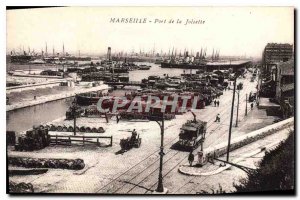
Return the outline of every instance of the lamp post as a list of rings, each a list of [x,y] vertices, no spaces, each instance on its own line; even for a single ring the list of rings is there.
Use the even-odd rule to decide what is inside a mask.
[[[159,124],[161,131],[161,143],[159,155],[160,155],[160,165],[159,170],[158,185],[156,191],[157,192],[162,193],[166,191],[164,191],[163,182],[162,170],[163,166],[163,156],[165,155],[163,151],[164,149],[163,143],[164,137],[164,113],[162,113],[162,115],[161,124],[159,121],[155,121]]]
[[[76,136],[76,118],[77,110],[78,106],[77,108],[76,95],[72,103],[72,113],[74,121],[74,136]]]

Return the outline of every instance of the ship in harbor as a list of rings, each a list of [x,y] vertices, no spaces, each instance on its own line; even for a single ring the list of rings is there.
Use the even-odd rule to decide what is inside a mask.
[[[206,67],[207,62],[200,62],[196,63],[192,62],[177,62],[163,61],[165,62],[161,62],[161,68],[174,68],[191,69],[202,69]]]
[[[184,55],[182,56],[181,57],[181,52],[177,58],[176,52],[176,50],[174,55],[173,52],[175,51],[172,51],[172,53],[169,59],[167,59],[161,62],[161,67],[164,68],[173,68],[192,69],[206,69],[207,63],[209,62],[206,56],[206,49],[202,49],[201,47],[201,51],[196,53],[196,56],[194,56],[192,52],[190,56],[188,51],[184,51]],[[211,57],[211,61],[214,62],[219,60],[219,51],[216,51],[214,49]]]
[[[79,54],[78,56],[72,55],[65,51],[65,47],[63,43],[62,50],[62,52],[56,52],[53,46],[52,53],[48,52],[48,47],[46,42],[45,51],[42,48],[40,52],[35,51],[34,49],[30,49],[28,46],[28,50],[24,50],[24,46],[22,51],[21,49],[18,51],[12,50],[8,56],[7,54],[7,60],[12,63],[23,64],[66,64],[70,63],[69,61],[75,62],[76,61],[92,61],[92,58],[88,56],[81,56],[79,50]]]
[[[31,61],[33,57],[30,55],[22,54],[24,55],[12,55],[8,56],[8,60],[13,63],[27,63]]]

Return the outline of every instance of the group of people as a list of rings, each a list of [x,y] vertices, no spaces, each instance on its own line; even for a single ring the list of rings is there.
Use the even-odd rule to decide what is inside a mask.
[[[214,102],[214,106],[217,107],[215,106],[219,107],[220,102],[218,102],[220,101],[215,99]]]

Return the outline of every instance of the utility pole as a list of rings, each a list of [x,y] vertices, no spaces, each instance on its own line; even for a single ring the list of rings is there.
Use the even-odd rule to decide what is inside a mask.
[[[235,75],[234,84],[233,96],[232,100],[231,113],[230,121],[229,130],[228,146],[227,147],[227,156],[226,160],[228,163],[229,159],[230,143],[231,138],[232,126],[233,116],[234,106],[235,94],[236,90],[236,86],[237,74]]]
[[[76,136],[76,116],[77,112],[76,114],[77,110],[76,95],[72,103],[72,112],[74,120],[74,136]]]
[[[160,156],[160,166],[159,170],[158,185],[156,191],[157,192],[162,192],[160,193],[164,192],[163,181],[162,171],[163,165],[163,161],[164,151],[163,153],[164,148],[163,144],[164,136],[164,113],[162,113],[161,125],[158,121],[156,121],[159,125],[161,129],[161,145],[159,154]]]
[[[246,94],[246,103],[245,112],[245,116],[247,116],[247,92]]]
[[[237,93],[238,95],[238,99],[237,106],[237,110],[236,123],[236,127],[238,127],[238,119],[239,105],[239,97],[240,91],[239,89]]]

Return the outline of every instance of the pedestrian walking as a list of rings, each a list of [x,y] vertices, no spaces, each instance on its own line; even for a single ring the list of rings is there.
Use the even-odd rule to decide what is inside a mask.
[[[253,110],[253,101],[251,104],[251,110]]]
[[[217,103],[215,98],[214,103],[215,108],[216,107],[216,103]]]
[[[188,158],[188,159],[190,166],[192,166],[194,159],[193,151],[190,151]]]
[[[216,117],[215,123],[216,122],[220,122],[220,114],[218,113]]]
[[[218,99],[217,104],[218,108],[220,103]]]

